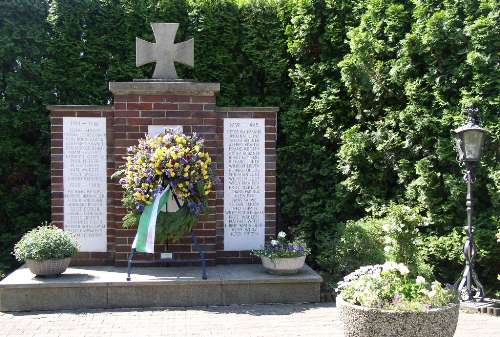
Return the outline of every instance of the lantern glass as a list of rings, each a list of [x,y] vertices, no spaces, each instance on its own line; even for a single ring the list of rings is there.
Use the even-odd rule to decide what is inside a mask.
[[[484,137],[485,135],[482,129],[478,128],[472,128],[468,130],[464,130],[460,138],[462,139],[463,143],[461,148],[464,150],[462,155],[464,155],[463,160],[468,161],[479,161],[480,159],[484,141]]]

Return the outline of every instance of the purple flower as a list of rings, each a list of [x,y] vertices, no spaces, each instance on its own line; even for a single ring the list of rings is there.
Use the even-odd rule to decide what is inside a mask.
[[[136,210],[140,213],[142,213],[145,207],[145,206],[141,204],[137,204],[136,206]]]
[[[181,157],[180,160],[183,164],[188,164],[188,161],[183,157]]]

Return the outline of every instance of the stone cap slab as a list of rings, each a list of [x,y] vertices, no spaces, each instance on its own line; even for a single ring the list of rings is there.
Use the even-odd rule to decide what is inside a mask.
[[[114,106],[110,105],[47,105],[46,108],[50,111],[105,111],[112,110]]]
[[[271,113],[278,112],[280,108],[278,107],[272,106],[268,106],[270,107],[217,107],[215,111],[225,113],[242,112],[267,112]]]
[[[322,283],[322,278],[306,264],[299,274],[286,276],[273,275],[266,273],[261,265],[255,264],[239,264],[237,265],[220,265],[207,268],[208,280],[201,279],[201,267],[170,267],[166,268],[150,267],[134,267],[132,271],[132,281],[126,281],[127,270],[125,267],[103,266],[81,267],[71,267],[59,277],[53,278],[45,278],[35,277],[26,266],[22,266],[0,282],[0,289],[17,288],[87,287],[118,286],[172,285],[217,284],[271,284]]]
[[[158,81],[145,81],[143,82],[135,81],[133,82],[109,82],[109,90],[115,95],[180,95],[203,96],[213,96],[219,92],[220,92],[220,83],[209,83],[189,81],[166,81],[162,82]]]

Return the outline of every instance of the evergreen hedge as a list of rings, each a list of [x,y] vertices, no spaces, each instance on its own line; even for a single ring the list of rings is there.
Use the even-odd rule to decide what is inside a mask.
[[[135,68],[135,36],[153,40],[149,22],[180,22],[177,41],[195,37],[195,69],[178,66],[180,77],[222,82],[218,105],[277,105],[281,107],[279,115],[278,184],[280,203],[280,226],[303,233],[313,250],[313,264],[325,270],[336,270],[331,264],[346,256],[346,251],[339,252],[339,258],[322,258],[337,248],[335,241],[356,242],[344,236],[357,231],[342,230],[347,226],[356,228],[377,217],[385,206],[391,203],[407,205],[418,210],[428,225],[420,231],[425,243],[420,250],[440,278],[449,281],[458,276],[463,260],[461,252],[464,236],[462,229],[465,219],[465,188],[449,131],[465,122],[464,108],[472,104],[479,108],[483,125],[491,131],[490,140],[477,174],[477,239],[480,277],[492,289],[500,269],[500,248],[494,235],[500,230],[499,71],[499,6],[496,0],[455,0],[433,1],[409,0],[238,0],[5,0],[0,3],[0,163],[0,268],[9,269],[15,264],[9,253],[22,234],[49,217],[49,124],[45,104],[105,104],[112,100],[106,82],[146,78],[152,71],[152,65]],[[342,265],[342,272],[349,271],[350,265]],[[379,246],[373,253],[379,259]]]

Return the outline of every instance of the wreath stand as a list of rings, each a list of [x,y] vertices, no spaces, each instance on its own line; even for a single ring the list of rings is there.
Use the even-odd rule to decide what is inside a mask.
[[[154,264],[162,264],[167,263],[171,264],[180,263],[178,264],[187,263],[201,263],[202,271],[202,279],[207,281],[207,274],[206,270],[207,262],[204,251],[202,247],[198,242],[197,236],[195,234],[192,229],[191,236],[193,245],[199,256],[199,258],[195,259],[184,259],[180,260],[173,258],[160,259],[151,261]],[[131,253],[128,260],[127,273],[128,274],[126,280],[131,282],[131,275],[133,264],[133,260],[136,253],[136,249],[132,247]],[[177,205],[180,209],[181,206],[177,197],[172,190],[172,194]],[[168,242],[167,245],[168,248]]]

